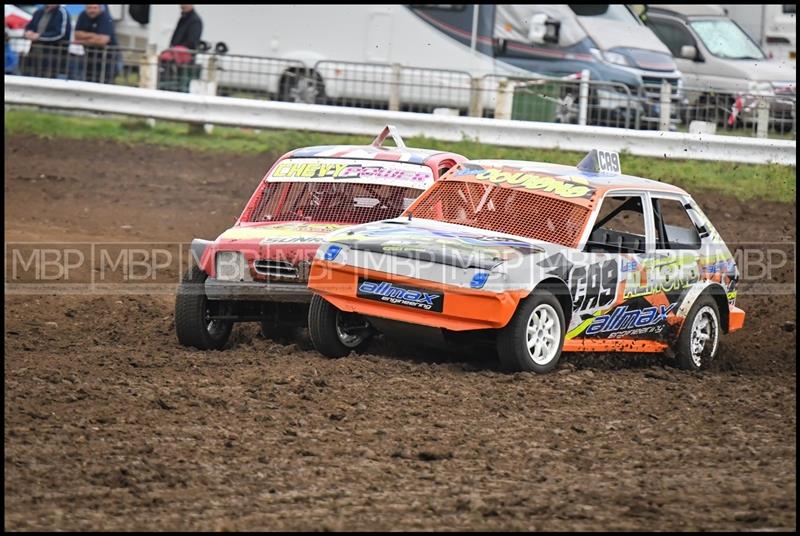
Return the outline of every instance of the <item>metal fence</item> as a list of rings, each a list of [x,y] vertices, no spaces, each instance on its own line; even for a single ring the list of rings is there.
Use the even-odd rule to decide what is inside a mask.
[[[309,65],[299,60],[217,53],[209,51],[170,50],[157,54],[154,48],[147,50],[118,47],[89,47],[76,44],[50,45],[32,44],[24,39],[13,39],[12,46],[20,58],[12,74],[79,80],[203,94],[404,111],[627,128],[728,133],[763,137],[796,135],[796,94],[794,86],[785,86],[765,94],[725,93],[683,87],[676,81],[649,79],[634,89],[623,84],[589,79],[588,71],[565,77],[517,77],[490,75],[476,77],[465,71],[423,68],[387,63],[360,63],[326,60]]]

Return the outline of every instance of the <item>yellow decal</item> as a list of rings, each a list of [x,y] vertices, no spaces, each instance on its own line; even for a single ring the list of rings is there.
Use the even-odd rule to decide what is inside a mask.
[[[308,241],[308,237],[303,235],[310,233],[319,236],[324,235],[335,230],[345,227],[347,225],[323,224],[314,224],[302,222],[294,223],[273,225],[254,227],[234,227],[224,232],[219,238],[224,239],[280,239],[280,241],[286,241],[288,239],[296,238],[298,242]]]
[[[567,181],[555,176],[534,173],[505,171],[497,169],[487,169],[475,174],[475,178],[497,184],[504,184],[514,187],[519,187],[531,190],[539,190],[565,198],[590,198],[594,190],[588,185],[574,183],[572,180]]]

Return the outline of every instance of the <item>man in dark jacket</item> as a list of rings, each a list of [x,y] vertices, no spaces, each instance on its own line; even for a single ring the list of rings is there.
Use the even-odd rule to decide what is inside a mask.
[[[66,76],[66,71],[68,47],[71,31],[71,22],[65,7],[58,4],[49,4],[37,10],[25,28],[24,36],[31,41],[31,48],[24,61],[22,74],[30,76],[49,77]]]
[[[170,48],[162,52],[160,56],[158,85],[159,89],[185,92],[189,91],[191,80],[199,78],[201,69],[199,65],[194,64],[194,51],[198,48],[202,31],[202,21],[194,10],[193,5],[180,5],[181,15],[170,42]]]
[[[198,48],[202,33],[203,26],[202,21],[198,14],[194,10],[193,5],[180,5],[181,15],[173,34],[170,43],[170,47],[182,46],[194,51]]]
[[[75,25],[75,41],[84,46],[84,55],[81,62],[85,68],[85,81],[111,83],[115,75],[117,44],[112,17],[100,4],[85,4],[85,11],[80,14]]]

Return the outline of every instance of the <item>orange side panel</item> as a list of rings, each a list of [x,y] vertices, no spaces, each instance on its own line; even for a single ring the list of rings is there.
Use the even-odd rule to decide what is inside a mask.
[[[744,324],[745,316],[745,311],[735,306],[731,306],[729,311],[729,315],[728,332],[733,332],[742,328]]]
[[[568,352],[620,352],[653,353],[662,352],[670,346],[666,342],[649,340],[611,339],[571,339],[564,342],[563,351]]]
[[[308,287],[341,310],[405,322],[460,331],[503,327],[509,322],[520,300],[527,295],[528,291],[513,291],[498,293],[469,289],[418,279],[367,270],[316,259],[312,264]],[[444,295],[443,312],[427,311],[356,297],[359,276],[367,278],[438,291]]]

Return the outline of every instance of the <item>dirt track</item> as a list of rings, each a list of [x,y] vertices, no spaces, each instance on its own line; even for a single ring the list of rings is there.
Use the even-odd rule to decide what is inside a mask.
[[[429,350],[391,347],[390,355],[355,356],[335,361],[260,337],[254,326],[239,326],[231,350],[203,353],[178,347],[172,326],[172,299],[168,296],[9,296],[5,308],[5,530],[328,529],[649,529],[653,530],[794,528],[796,523],[796,365],[795,296],[743,296],[739,301],[748,314],[746,329],[726,338],[714,370],[701,374],[682,373],[651,357],[568,355],[556,373],[544,376],[499,374],[490,360],[476,361]],[[5,142],[5,241],[108,240],[189,241],[193,236],[213,238],[233,221],[274,155],[229,156],[140,146],[16,137]],[[725,238],[753,241],[795,240],[795,205],[741,203],[720,196],[697,196]],[[793,265],[781,278],[794,279]]]

